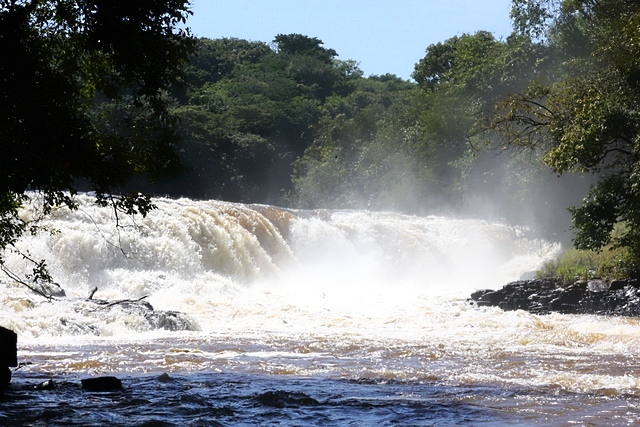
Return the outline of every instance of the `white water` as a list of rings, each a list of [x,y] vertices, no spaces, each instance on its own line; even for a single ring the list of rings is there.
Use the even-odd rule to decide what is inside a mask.
[[[526,239],[509,226],[481,221],[354,211],[289,211],[267,206],[251,206],[210,201],[156,200],[159,209],[116,230],[111,210],[94,206],[81,195],[81,209],[57,212],[48,226],[61,232],[25,237],[18,246],[36,259],[46,258],[53,276],[67,292],[67,298],[50,303],[11,282],[0,283],[0,324],[19,333],[22,358],[39,362],[31,368],[65,371],[236,371],[360,377],[366,376],[433,380],[466,384],[494,384],[566,389],[577,392],[637,393],[639,373],[629,367],[640,352],[640,326],[635,319],[556,315],[542,316],[470,306],[466,300],[472,291],[484,288],[498,288],[557,254],[558,245]],[[96,285],[95,298],[112,300],[146,298],[156,309],[184,311],[199,324],[201,331],[190,332],[151,331],[144,319],[123,311],[90,311],[83,300]],[[19,256],[8,254],[8,266],[17,273],[30,267]]]
[[[93,287],[98,286],[95,299],[135,299],[145,296],[156,309],[184,311],[196,319],[205,332],[223,329],[315,330],[319,327],[361,328],[360,322],[367,321],[369,327],[387,329],[384,325],[400,318],[418,316],[422,310],[448,311],[453,300],[466,298],[475,289],[500,286],[537,266],[558,248],[554,245],[519,238],[515,230],[503,225],[474,220],[456,220],[439,217],[418,217],[358,211],[293,212],[266,206],[249,206],[212,201],[158,200],[158,209],[145,218],[127,219],[122,228],[116,228],[112,211],[92,205],[89,199],[81,197],[82,207],[73,213],[63,209],[44,225],[57,232],[25,238],[18,247],[36,259],[46,258],[51,273],[71,298],[86,298]],[[65,330],[49,322],[51,314],[73,316],[78,313],[65,312],[65,303],[42,304],[30,309],[19,309],[32,304],[10,299],[4,302],[14,307],[10,323],[24,338],[68,334]],[[136,325],[126,325],[126,319],[110,319],[98,325],[101,335],[120,335],[136,329]],[[30,265],[17,255],[9,255],[8,267],[15,272],[29,271]],[[75,320],[95,322],[92,318]],[[34,294],[28,300],[39,301]]]

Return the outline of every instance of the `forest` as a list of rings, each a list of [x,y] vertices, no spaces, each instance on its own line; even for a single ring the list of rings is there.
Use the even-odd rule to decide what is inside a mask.
[[[89,8],[95,2],[87,1],[81,20],[67,18],[80,10],[63,7],[74,2],[0,2],[0,51],[12,53],[14,60],[0,63],[0,136],[3,149],[2,169],[11,173],[3,177],[0,198],[0,249],[11,247],[16,238],[30,229],[16,214],[28,191],[42,193],[45,214],[58,205],[72,206],[75,191],[94,191],[98,202],[126,213],[147,213],[153,206],[149,195],[271,204],[298,209],[354,209],[391,210],[409,214],[448,214],[503,220],[543,237],[583,249],[624,248],[625,272],[637,273],[640,259],[640,3],[628,0],[512,0],[513,34],[502,40],[485,31],[459,35],[426,47],[424,58],[417,58],[411,81],[390,74],[365,76],[355,60],[338,60],[339,54],[313,35],[277,34],[272,41],[195,38],[177,25],[188,21],[188,2],[176,0],[144,9]]]
[[[488,32],[457,36],[427,48],[426,56],[416,64],[413,83],[391,75],[365,77],[355,61],[343,61],[319,39],[299,34],[277,35],[271,43],[233,39],[199,39],[186,71],[186,86],[175,93],[179,132],[182,137],[180,157],[187,170],[181,177],[163,180],[145,189],[153,194],[218,199],[250,203],[265,203],[297,208],[349,208],[398,211],[406,213],[472,213],[504,218],[515,224],[538,223],[548,225],[563,209],[569,186],[579,186],[589,179],[567,179],[559,186],[557,176],[542,165],[539,150],[524,150],[501,153],[488,146],[492,137],[483,134],[482,114],[511,91],[524,89],[539,59],[530,54],[537,46],[528,38],[515,35],[505,41],[498,41]]]

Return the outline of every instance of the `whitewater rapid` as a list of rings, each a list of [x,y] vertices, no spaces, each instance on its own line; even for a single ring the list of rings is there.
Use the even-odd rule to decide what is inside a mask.
[[[640,354],[640,325],[636,319],[552,314],[543,316],[470,305],[468,295],[477,289],[501,287],[558,254],[558,244],[528,238],[521,230],[498,222],[430,216],[422,217],[380,212],[327,210],[303,211],[211,201],[156,199],[157,208],[145,218],[121,219],[117,228],[113,211],[94,205],[89,197],[82,195],[76,212],[61,208],[40,224],[49,230],[24,237],[16,246],[34,259],[46,259],[51,273],[67,294],[50,302],[4,277],[0,283],[0,325],[15,330],[19,336],[19,358],[30,363],[22,372],[86,373],[211,372],[363,379],[370,378],[451,384],[486,385],[622,395],[639,391],[636,354]],[[187,331],[156,330],[140,313],[117,309],[101,310],[85,299],[96,286],[95,299],[112,301],[144,299],[157,310],[184,312],[197,326]],[[15,253],[5,253],[6,264],[12,271],[26,273],[31,266]],[[37,209],[27,206],[22,213],[25,219],[37,217]]]
[[[79,196],[80,208],[74,212],[61,208],[40,224],[48,229],[35,236],[25,236],[16,247],[34,259],[45,259],[53,277],[68,295],[52,304],[5,279],[6,290],[2,293],[4,309],[0,321],[19,332],[23,339],[66,336],[78,333],[77,328],[64,329],[69,322],[56,322],[56,317],[91,324],[98,336],[118,336],[145,332],[146,324],[130,318],[92,318],[76,311],[65,301],[86,298],[94,287],[98,288],[94,298],[113,300],[146,298],[156,309],[182,311],[195,319],[204,332],[235,329],[242,331],[254,329],[316,331],[320,328],[360,328],[384,329],[406,317],[418,325],[404,324],[402,329],[422,327],[420,319],[452,310],[451,303],[466,299],[471,291],[483,288],[496,288],[539,266],[558,251],[558,245],[538,240],[528,240],[516,229],[500,223],[430,216],[422,217],[360,211],[296,211],[261,205],[246,205],[212,201],[156,199],[157,208],[145,218],[120,218],[117,225],[113,210],[96,206],[88,196]],[[5,262],[11,271],[25,274],[31,265],[18,254],[7,253]],[[37,217],[37,206],[27,207],[22,214],[25,219]]]
[[[560,245],[530,238],[523,230],[498,222],[430,216],[422,217],[380,212],[327,210],[303,211],[211,201],[156,199],[157,208],[145,218],[115,218],[112,210],[95,206],[88,196],[80,195],[78,211],[59,209],[40,223],[47,230],[21,239],[16,248],[36,260],[46,259],[50,272],[67,294],[49,301],[5,277],[0,280],[0,325],[17,331],[19,368],[14,370],[12,397],[33,390],[33,383],[51,378],[62,386],[0,410],[0,424],[21,425],[38,417],[70,425],[127,425],[166,420],[180,426],[190,419],[234,425],[267,425],[275,418],[284,425],[343,425],[348,422],[381,425],[476,425],[484,420],[490,425],[615,425],[636,423],[640,418],[640,322],[635,318],[553,314],[543,315],[471,305],[467,298],[476,289],[499,288],[557,255]],[[141,300],[159,312],[187,315],[188,330],[166,330],[149,320],[148,313],[122,305],[97,306],[96,299],[112,302]],[[113,374],[125,380],[124,392],[90,399],[74,385],[79,378]],[[16,253],[6,252],[6,267],[15,273],[27,274],[32,266]],[[39,218],[37,205],[25,207],[21,214],[27,220]],[[285,400],[274,403],[265,398],[275,396]],[[86,298],[97,287],[92,301]]]

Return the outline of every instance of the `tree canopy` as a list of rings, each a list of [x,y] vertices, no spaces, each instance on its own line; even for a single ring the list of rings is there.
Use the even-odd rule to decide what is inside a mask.
[[[549,65],[544,48],[520,35],[497,41],[488,31],[471,34],[463,34],[427,47],[426,56],[415,65],[415,83],[390,75],[364,77],[354,60],[339,61],[334,50],[325,48],[320,39],[294,34],[277,36],[272,43],[234,39],[200,39],[186,71],[187,88],[176,96],[180,101],[174,110],[180,118],[179,129],[184,141],[180,156],[190,171],[178,179],[166,180],[151,188],[154,193],[245,202],[272,203],[303,208],[329,207],[391,209],[414,213],[432,213],[476,207],[481,198],[496,217],[549,229],[550,237],[567,228],[568,215],[565,211],[569,198],[563,195],[563,185],[554,186],[544,195],[545,203],[526,204],[527,199],[538,198],[555,176],[541,167],[537,157],[522,155],[499,156],[475,150],[482,143],[473,133],[479,117],[507,95],[527,87],[529,78]],[[281,48],[278,41],[295,45]]]
[[[316,125],[327,113],[326,107],[332,100],[346,96],[354,90],[354,83],[363,76],[355,61],[337,61],[335,50],[324,48],[321,40],[298,34],[276,35],[272,43],[226,38],[214,40],[200,39],[186,69],[186,87],[184,92],[176,94],[180,102],[174,110],[180,121],[178,128],[183,140],[181,155],[183,162],[190,168],[182,178],[165,180],[149,189],[156,193],[178,195],[200,198],[215,198],[244,202],[281,203],[284,194],[291,190],[294,161],[313,143]]]
[[[188,2],[184,0],[120,2],[101,0],[0,0],[0,144],[2,148],[0,187],[0,250],[11,246],[29,225],[16,213],[29,192],[40,193],[44,213],[61,204],[74,208],[73,196],[80,187],[94,191],[97,202],[127,213],[145,213],[153,207],[148,198],[139,194],[123,195],[120,191],[132,177],[142,174],[153,180],[181,168],[174,149],[178,140],[168,92],[180,81],[184,66],[193,47],[193,40],[187,31],[178,28],[189,15]]]
[[[498,105],[497,114],[489,117],[487,128],[498,133],[511,146],[543,149],[545,163],[558,174],[575,171],[595,173],[601,178],[591,188],[581,205],[571,210],[577,233],[575,243],[578,248],[598,250],[611,243],[628,248],[635,254],[635,259],[640,261],[640,195],[638,174],[640,170],[640,34],[640,3],[626,0],[591,0],[587,1],[515,1],[512,15],[516,17],[517,28],[524,36],[540,38],[539,44],[547,50],[553,64],[549,69],[540,71],[523,90],[506,97]]]

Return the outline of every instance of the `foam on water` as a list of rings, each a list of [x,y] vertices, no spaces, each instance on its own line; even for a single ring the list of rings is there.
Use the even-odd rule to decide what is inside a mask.
[[[505,225],[477,221],[356,211],[289,211],[266,206],[251,206],[213,201],[157,200],[159,208],[144,219],[120,219],[120,227],[116,227],[112,210],[92,205],[88,197],[81,196],[79,211],[59,210],[46,225],[56,233],[25,237],[18,246],[36,259],[45,258],[53,275],[72,298],[85,298],[93,287],[98,286],[97,299],[136,299],[145,296],[158,309],[183,311],[196,318],[205,331],[236,327],[242,330],[263,325],[278,329],[284,321],[303,330],[320,326],[359,326],[364,319],[374,328],[427,309],[446,315],[453,298],[465,298],[475,289],[500,286],[527,270],[535,268],[558,249],[556,245],[527,240]],[[40,304],[34,296],[20,295],[17,288],[5,293],[5,306],[13,310],[11,325],[27,336],[65,335],[64,328],[50,322],[66,303]],[[78,322],[98,322],[99,335],[114,335],[144,328],[129,319],[80,319],[78,313],[67,312]],[[7,266],[15,272],[28,271],[29,265],[18,255],[7,254]],[[34,215],[28,208],[23,215]]]
[[[558,245],[525,237],[520,231],[504,224],[473,220],[353,211],[293,211],[267,206],[205,201],[157,199],[158,209],[144,218],[122,219],[117,229],[112,210],[92,205],[89,198],[81,195],[79,211],[59,210],[45,225],[60,232],[25,237],[18,246],[36,259],[45,258],[54,277],[67,292],[67,297],[50,303],[7,280],[0,284],[0,324],[18,331],[24,355],[42,359],[38,369],[93,370],[117,369],[131,372],[190,370],[217,371],[240,370],[273,374],[326,375],[448,381],[477,384],[493,383],[586,390],[636,391],[640,380],[626,367],[640,351],[640,325],[637,320],[559,315],[542,316],[470,306],[465,299],[477,288],[498,288],[557,254]],[[125,310],[95,310],[84,300],[95,285],[98,289],[94,298],[114,300],[146,298],[156,309],[184,311],[200,325],[200,332],[172,332],[153,330],[145,319]],[[6,254],[8,267],[15,272],[28,271],[29,265],[17,254]],[[36,214],[31,206],[22,213],[26,217]]]

